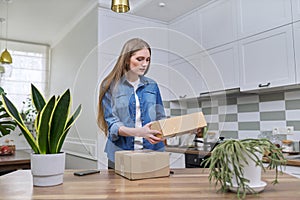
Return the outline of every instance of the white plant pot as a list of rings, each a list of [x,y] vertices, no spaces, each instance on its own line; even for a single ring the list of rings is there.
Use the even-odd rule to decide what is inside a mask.
[[[263,190],[265,188],[266,184],[265,182],[261,180],[261,176],[262,170],[261,166],[256,166],[255,162],[247,155],[245,153],[244,155],[247,161],[248,165],[244,162],[239,163],[244,165],[243,177],[249,180],[249,183],[247,183],[248,186],[253,189],[254,192],[259,192]],[[239,187],[234,173],[231,182],[232,180],[233,187],[230,187],[230,191],[231,190],[236,192]],[[256,153],[257,157],[261,160],[263,155],[260,153]],[[228,166],[231,168],[232,170],[232,166]]]
[[[51,186],[58,185],[63,183],[63,178],[65,167],[65,153],[51,154],[36,154],[32,153],[31,156],[31,171],[33,178],[33,185],[36,186]]]

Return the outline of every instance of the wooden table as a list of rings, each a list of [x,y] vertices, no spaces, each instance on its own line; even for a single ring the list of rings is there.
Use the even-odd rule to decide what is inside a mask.
[[[209,185],[207,169],[193,168],[191,169],[173,169],[174,173],[167,177],[161,178],[130,181],[114,173],[114,171],[108,170],[101,171],[100,174],[87,175],[82,177],[74,176],[72,170],[65,171],[64,178],[64,183],[60,185],[51,187],[32,187],[31,170],[20,170],[0,177],[0,199],[10,200],[11,199],[60,199],[86,199],[84,200],[93,199],[149,199],[153,200],[178,199],[237,199],[236,194],[231,192],[225,193],[217,193],[213,184]],[[280,175],[279,184],[274,186],[270,183],[273,179],[274,171],[267,171],[262,177],[268,184],[264,191],[256,195],[248,195],[246,199],[288,199],[290,200],[299,199],[300,195],[300,180],[287,174]]]
[[[14,155],[6,156],[0,156],[0,171],[9,170],[26,169],[30,169],[30,154],[24,151],[20,150],[16,150]]]

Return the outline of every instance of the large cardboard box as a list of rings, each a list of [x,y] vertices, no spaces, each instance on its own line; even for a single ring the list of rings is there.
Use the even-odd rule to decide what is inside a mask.
[[[172,137],[178,135],[189,133],[193,132],[200,128],[207,126],[207,125],[206,121],[202,112],[198,112],[196,113],[195,113],[179,116],[169,118],[156,121],[151,125],[151,129],[160,131],[162,133],[162,137],[169,138],[167,137]]]
[[[141,150],[139,151],[119,151],[115,152],[115,173],[116,173],[129,179],[132,180],[151,178],[164,177],[169,176],[170,172],[169,163],[169,152],[161,152],[145,150]]]

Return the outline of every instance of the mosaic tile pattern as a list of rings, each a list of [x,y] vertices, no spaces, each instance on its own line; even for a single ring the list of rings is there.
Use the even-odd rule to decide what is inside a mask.
[[[169,117],[174,116],[201,111],[204,113],[210,131],[214,131],[227,138],[237,138],[241,139],[246,138],[255,138],[263,131],[272,131],[274,127],[280,127],[293,126],[294,130],[293,135],[288,135],[287,138],[294,140],[300,140],[300,90],[295,90],[293,91],[268,93],[266,94],[238,94],[234,96],[232,95],[226,98],[217,98],[201,100],[190,100],[186,102],[173,101],[165,103],[166,107],[166,113],[170,113]]]

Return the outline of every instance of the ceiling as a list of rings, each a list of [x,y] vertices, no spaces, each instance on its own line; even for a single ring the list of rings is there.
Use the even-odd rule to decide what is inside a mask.
[[[6,4],[8,7],[8,39],[13,40],[43,44],[46,44],[53,46],[58,41],[87,13],[99,3],[99,6],[110,9],[111,4],[111,0],[9,0],[8,5],[5,0],[0,0],[0,18],[6,18]],[[129,14],[146,17],[166,22],[168,22],[212,0],[129,0],[130,8]],[[0,38],[5,38],[5,30],[6,24],[2,22],[2,27],[0,23]],[[165,7],[160,7],[158,3],[164,3]]]
[[[208,2],[213,1],[211,0],[129,0],[130,8],[132,9],[128,12],[130,13],[139,16],[155,19],[166,22],[168,22],[178,17],[207,3]],[[111,0],[99,0],[100,6],[107,7],[105,8],[110,8],[111,4]],[[164,4],[164,6],[160,6],[160,3]]]

